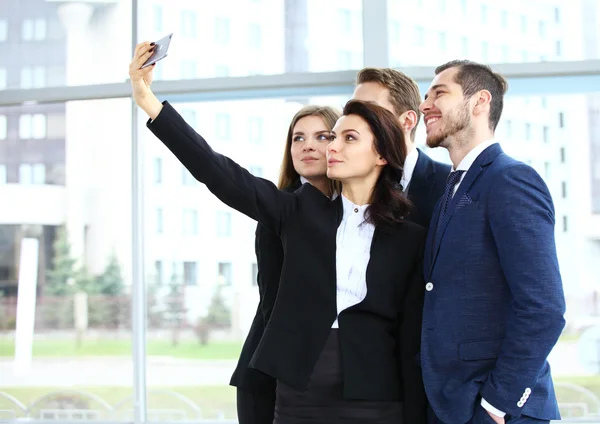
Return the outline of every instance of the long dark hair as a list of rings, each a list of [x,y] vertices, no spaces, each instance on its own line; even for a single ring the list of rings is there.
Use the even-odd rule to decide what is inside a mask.
[[[288,130],[282,163],[280,169],[278,184],[278,189],[284,189],[290,186],[300,179],[300,176],[294,167],[291,155],[291,148],[294,129],[296,125],[302,118],[310,116],[316,116],[321,118],[329,131],[333,128],[340,115],[339,109],[327,106],[307,105],[302,108],[295,114],[290,123]],[[341,187],[341,183],[330,179],[329,184],[329,194],[336,192],[340,193]]]
[[[374,136],[374,149],[387,163],[383,167],[374,187],[370,204],[366,212],[367,221],[377,226],[389,226],[399,222],[408,214],[411,204],[402,191],[400,183],[403,173],[403,168],[407,153],[403,132],[396,117],[386,109],[373,103],[355,100],[351,100],[346,103],[342,115],[357,115],[365,120]]]

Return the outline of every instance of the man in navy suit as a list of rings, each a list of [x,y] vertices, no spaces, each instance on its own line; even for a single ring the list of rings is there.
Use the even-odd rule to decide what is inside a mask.
[[[390,68],[364,68],[357,74],[357,84],[352,99],[374,102],[387,109],[397,117],[404,133],[407,150],[407,155],[400,183],[404,192],[414,205],[408,219],[426,228],[429,227],[435,205],[443,193],[447,176],[450,171],[450,166],[433,160],[422,151],[415,147],[415,132],[421,116],[419,109],[421,98],[419,88],[415,81],[403,73]]]
[[[532,168],[507,156],[494,139],[494,131],[500,118],[507,84],[503,77],[493,72],[489,67],[468,61],[453,61],[439,67],[421,106],[427,131],[427,144],[432,147],[442,146],[449,151],[453,167],[446,184],[446,189],[435,209],[426,246],[424,269],[426,285],[422,335],[421,360],[424,382],[431,410],[431,422],[448,424],[481,423],[546,423],[560,417],[547,357],[557,341],[564,326],[565,301],[556,253],[554,234],[555,219],[553,203],[546,184]]]

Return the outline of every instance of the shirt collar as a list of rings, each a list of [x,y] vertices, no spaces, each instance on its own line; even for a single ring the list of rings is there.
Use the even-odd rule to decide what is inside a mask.
[[[497,142],[497,141],[493,139],[481,143],[473,148],[463,159],[460,163],[456,169],[452,166],[452,171],[459,170],[468,171],[479,155],[486,149]]]
[[[406,191],[410,182],[419,157],[419,153],[418,149],[414,148],[406,157],[404,164],[402,177],[401,182],[402,187],[404,192]]]
[[[342,194],[341,196],[342,200],[343,208],[343,218],[353,217],[357,217],[360,226],[365,220],[365,213],[370,204],[359,206],[354,204]]]

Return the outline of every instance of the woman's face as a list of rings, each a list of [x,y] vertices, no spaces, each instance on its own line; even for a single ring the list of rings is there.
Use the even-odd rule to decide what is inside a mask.
[[[338,120],[331,133],[331,140],[327,150],[328,167],[327,176],[332,179],[344,182],[354,179],[361,180],[371,177],[377,178],[380,172],[381,166],[385,165],[385,160],[380,157],[375,148],[375,141],[374,136],[367,122],[361,117],[357,115],[345,115]]]
[[[327,167],[326,152],[330,137],[330,130],[327,126],[322,118],[318,116],[307,116],[299,119],[293,129],[291,145],[291,155],[294,168],[299,175],[309,179],[326,177]]]

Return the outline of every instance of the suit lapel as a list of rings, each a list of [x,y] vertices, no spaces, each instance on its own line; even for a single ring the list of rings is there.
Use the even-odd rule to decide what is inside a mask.
[[[439,227],[431,228],[429,236],[429,242],[432,246],[430,272],[432,271],[439,252],[441,243],[448,225],[460,201],[469,191],[482,172],[498,155],[502,153],[502,149],[497,142],[482,152],[473,163],[465,175],[456,192],[449,204],[445,215]],[[434,214],[433,222],[437,222],[440,212],[440,203],[439,201]]]

